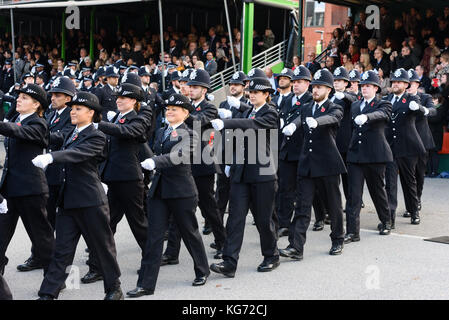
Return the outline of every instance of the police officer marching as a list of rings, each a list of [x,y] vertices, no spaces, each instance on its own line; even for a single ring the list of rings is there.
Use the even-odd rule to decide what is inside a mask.
[[[116,100],[113,94],[117,92],[117,86],[119,82],[119,75],[116,70],[117,69],[113,66],[106,67],[105,76],[107,83],[104,87],[95,91],[95,95],[98,97],[100,105],[103,107],[102,112],[102,117],[107,120],[107,113],[110,111],[117,112]]]
[[[279,200],[280,204],[278,212],[279,224],[279,229],[278,234],[280,237],[288,235],[288,229],[290,225],[294,209],[294,201],[298,198],[297,191],[297,183],[298,161],[303,142],[303,135],[302,130],[296,130],[293,136],[288,133],[282,136],[279,155]],[[287,99],[281,112],[284,115],[281,121],[281,127],[286,127],[296,119],[300,114],[303,107],[312,101],[312,94],[308,91],[311,80],[311,75],[309,70],[303,66],[299,66],[294,70],[292,79],[293,89],[293,94]]]
[[[346,172],[345,165],[336,146],[335,139],[338,127],[343,116],[343,108],[339,105],[331,102],[328,98],[334,84],[332,73],[326,69],[316,71],[312,82],[314,103],[310,103],[301,110],[301,114],[288,126],[291,132],[302,128],[304,135],[304,141],[299,160],[299,192],[302,198],[296,205],[294,218],[290,226],[289,247],[280,250],[281,256],[288,257],[297,260],[302,260],[307,231],[311,218],[311,210],[317,187],[321,186],[322,190],[325,190],[325,195],[318,195],[327,202],[331,223],[331,235],[332,244],[329,255],[338,255],[342,253],[344,236],[342,201],[339,187],[341,174]]]
[[[81,234],[87,242],[89,248],[98,260],[101,273],[104,279],[105,300],[123,300],[123,294],[120,288],[120,271],[116,258],[116,249],[113,235],[109,223],[109,208],[106,194],[101,182],[98,167],[99,163],[105,159],[105,150],[106,136],[100,131],[95,129],[93,122],[100,122],[102,109],[95,94],[84,92],[79,92],[70,103],[72,124],[77,126],[73,131],[52,133],[50,139],[62,146],[61,150],[37,156],[31,161],[35,166],[44,169],[51,163],[59,163],[64,164],[63,173],[63,183],[58,201],[58,213],[56,219],[56,240],[55,249],[49,269],[42,283],[38,294],[41,300],[52,300],[57,298],[67,276],[66,268],[72,264],[77,245]]]
[[[0,122],[0,134],[5,136],[5,147],[6,155],[2,178],[0,184],[0,192],[6,198],[8,206],[8,213],[0,215],[0,271],[7,263],[5,253],[16,228],[17,222],[20,217],[31,240],[33,248],[33,260],[25,262],[25,267],[34,269],[43,268],[46,274],[54,246],[54,239],[53,230],[47,219],[46,206],[49,192],[45,173],[41,170],[30,165],[31,160],[45,149],[48,145],[48,126],[45,120],[41,118],[48,105],[46,92],[40,86],[33,84],[27,84],[18,90],[19,94],[16,107],[17,114],[8,122]]]
[[[345,243],[360,241],[360,215],[363,185],[365,179],[378,216],[381,222],[378,227],[381,235],[389,235],[392,226],[385,186],[385,173],[386,163],[391,162],[393,158],[391,150],[385,136],[385,129],[390,119],[392,106],[390,102],[377,99],[376,94],[380,87],[379,78],[375,72],[370,70],[364,73],[360,82],[362,91],[363,99],[353,103],[351,107],[352,134],[347,156],[348,168],[349,195],[346,213],[347,233],[345,237]]]
[[[136,288],[126,293],[129,297],[136,298],[141,296],[154,294],[162,258],[164,234],[169,224],[169,217],[172,215],[180,234],[194,262],[195,277],[192,286],[200,286],[205,284],[210,273],[205,250],[198,228],[198,224],[195,215],[198,199],[198,194],[194,179],[191,172],[191,159],[195,148],[199,146],[197,134],[188,127],[184,122],[194,108],[187,97],[175,93],[169,99],[166,112],[167,120],[169,124],[166,129],[162,128],[157,131],[155,141],[155,156],[142,162],[142,167],[148,170],[156,170],[148,196],[148,238],[142,261]],[[179,161],[174,162],[172,155],[179,155]]]
[[[270,148],[271,142],[269,129],[278,129],[278,116],[275,108],[268,104],[270,100],[270,94],[274,91],[267,77],[251,78],[249,87],[251,103],[253,107],[243,113],[241,118],[229,119],[216,119],[211,122],[214,128],[219,131],[229,129],[255,130],[256,132],[265,131],[265,140],[260,134],[256,141],[240,141],[243,145],[235,150],[233,156],[233,163],[227,171],[230,177],[230,192],[229,215],[226,224],[226,240],[223,250],[223,262],[210,265],[212,271],[222,274],[227,277],[234,277],[236,271],[243,238],[246,216],[250,208],[260,236],[261,251],[264,259],[257,269],[258,272],[269,272],[279,267],[279,252],[277,246],[276,230],[273,221],[273,217],[277,184],[276,170],[273,160],[273,152]],[[256,156],[251,151],[249,144],[255,144],[259,151],[254,162],[250,160]],[[269,159],[268,163],[263,163],[260,158],[263,154],[264,159]],[[245,156],[241,162],[241,153]]]
[[[417,191],[416,173],[419,157],[423,156],[427,152],[416,129],[415,122],[416,117],[421,113],[425,113],[425,109],[419,105],[419,97],[410,95],[406,91],[410,83],[408,72],[402,68],[399,68],[391,75],[392,93],[382,99],[392,102],[392,110],[391,121],[387,129],[387,139],[393,153],[394,161],[388,163],[386,171],[386,186],[392,223],[395,224],[395,219],[397,204],[397,180],[398,170],[403,191],[406,209],[411,214],[411,224],[420,224],[419,207],[419,202]]]
[[[293,72],[291,69],[285,68],[284,68],[278,76],[278,81],[279,85],[278,92],[273,98],[272,101],[276,106],[278,113],[279,113],[284,109],[283,107],[285,103],[286,100],[292,95],[291,90],[291,81],[293,76]]]

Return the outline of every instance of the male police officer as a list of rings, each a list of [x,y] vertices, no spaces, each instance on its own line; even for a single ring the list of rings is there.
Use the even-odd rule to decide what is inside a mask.
[[[102,115],[105,120],[109,111],[117,112],[116,99],[114,95],[117,91],[117,86],[119,82],[119,76],[116,70],[112,65],[106,69],[105,76],[107,83],[104,87],[100,89],[95,91],[100,103],[103,107],[102,111]]]

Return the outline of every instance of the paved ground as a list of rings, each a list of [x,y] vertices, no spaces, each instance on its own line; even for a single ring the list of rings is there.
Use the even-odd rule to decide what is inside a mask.
[[[398,216],[394,234],[380,237],[375,230],[378,222],[368,191],[364,193],[365,208],[362,212],[362,241],[345,246],[342,256],[328,256],[330,246],[329,225],[321,232],[309,232],[303,261],[297,262],[282,258],[280,267],[271,273],[257,273],[256,269],[261,260],[258,234],[250,215],[247,220],[245,238],[235,279],[224,278],[220,275],[212,273],[206,285],[202,287],[191,287],[194,276],[192,262],[186,248],[182,247],[179,265],[161,267],[155,295],[140,299],[173,299],[177,300],[196,299],[204,300],[225,299],[427,299],[449,299],[449,245],[423,241],[424,237],[449,236],[449,211],[448,206],[449,180],[427,178],[423,198],[422,223],[418,226],[411,225],[408,219]],[[5,271],[5,278],[9,283],[15,299],[36,299],[38,289],[42,280],[42,270],[23,273],[16,271],[16,265],[22,263],[30,254],[30,241],[20,221],[7,253],[10,262]],[[125,292],[135,287],[140,259],[140,253],[126,221],[120,223],[116,237],[118,258],[122,273],[122,287]],[[76,286],[61,292],[60,300],[88,299],[100,299],[104,298],[102,282]],[[85,245],[81,240],[74,263],[82,277],[87,271]],[[203,236],[210,263],[214,262],[213,251],[208,245],[214,239],[210,236]],[[398,214],[403,212],[404,205],[400,189]],[[284,248],[287,244],[287,238],[280,238],[279,247]],[[197,213],[201,226],[203,218]],[[1,149],[0,160],[5,155]]]

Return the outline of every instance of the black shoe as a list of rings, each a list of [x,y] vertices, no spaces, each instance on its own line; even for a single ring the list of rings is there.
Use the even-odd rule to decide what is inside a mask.
[[[217,250],[214,256],[214,259],[222,259],[222,257],[223,253],[221,249]]]
[[[394,230],[395,228],[395,223],[396,222],[392,221],[391,226],[391,230]]]
[[[124,300],[124,296],[122,291],[121,288],[118,288],[116,289],[106,293],[104,300]]]
[[[36,300],[55,300],[55,298],[53,296],[45,294],[43,294]]]
[[[179,264],[179,262],[178,258],[174,258],[167,255],[163,255],[162,258],[161,262],[161,266],[168,265],[174,265]]]
[[[278,250],[280,251],[280,256],[287,257],[296,260],[302,260],[303,258],[303,254],[294,248],[290,247],[286,247],[288,248]]]
[[[208,235],[213,232],[212,231],[212,230],[210,226],[204,226],[203,230],[202,231],[203,235]]]
[[[358,234],[348,233],[350,234],[346,234],[344,238],[344,242],[345,244],[353,242],[357,242],[360,241],[360,235]]]
[[[338,255],[342,254],[343,248],[343,244],[333,244],[329,252],[330,255]]]
[[[206,284],[208,276],[204,276],[200,277],[196,277],[192,283],[192,286],[201,286],[205,284]]]
[[[229,266],[229,264],[224,261],[223,262],[217,263],[210,265],[210,270],[214,272],[222,274],[227,277],[234,278],[235,274],[235,270],[233,267]]]
[[[420,221],[419,212],[414,213],[416,214],[411,214],[411,224],[416,225],[420,224]]]
[[[381,223],[379,227],[379,234],[382,235],[389,235],[391,231],[391,225],[387,224]]]
[[[324,224],[329,225],[331,224],[331,221],[329,215],[326,214],[324,221]]]
[[[277,231],[279,232],[277,233],[279,238],[281,237],[288,236],[289,232],[289,229],[287,228],[281,228]]]
[[[407,210],[403,215],[403,217],[408,218],[412,217],[411,216],[411,215]]]
[[[277,260],[271,260],[273,259],[267,260],[265,260],[258,266],[257,271],[260,272],[269,272],[277,268],[280,264],[279,258],[275,259]]]
[[[127,291],[127,296],[131,298],[136,298],[147,295],[153,295],[155,290],[145,289],[141,287],[136,287],[136,288],[128,292]]]
[[[318,220],[320,221],[316,221],[313,226],[313,231],[320,231],[324,229],[324,221],[322,220]]]
[[[89,271],[85,276],[81,278],[81,282],[85,284],[93,283],[98,281],[103,280],[103,276],[99,273],[98,272],[89,270]]]
[[[218,249],[218,245],[214,242],[210,244],[210,247],[213,249],[217,250]]]
[[[25,264],[18,265],[17,268],[18,271],[25,272],[43,268],[43,265],[42,265],[38,262],[32,258],[28,258],[24,263]]]

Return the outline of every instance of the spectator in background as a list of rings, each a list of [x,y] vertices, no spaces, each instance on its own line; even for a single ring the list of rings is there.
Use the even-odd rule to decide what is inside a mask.
[[[196,62],[194,66],[195,69],[200,69],[204,70],[204,63],[200,60]]]
[[[384,43],[383,47],[382,47],[385,54],[385,56],[386,54],[389,58],[392,52],[391,42],[391,38],[389,37],[387,37]]]
[[[388,12],[388,10],[385,6],[381,6],[379,11],[380,15],[380,39],[381,43],[385,43],[385,42],[387,38],[391,33],[393,22],[392,18],[391,17]]]
[[[440,53],[447,52],[449,52],[449,36],[446,36],[444,39],[443,45],[440,49]]]
[[[197,43],[192,41],[188,44],[188,48],[187,55],[189,55],[191,57],[198,54],[198,50]]]
[[[217,73],[217,64],[214,59],[214,56],[212,51],[209,51],[206,56],[206,61],[204,67],[204,68],[209,74],[211,76]]]
[[[272,69],[270,67],[266,67],[264,71],[271,84],[272,88],[277,92],[278,85],[273,73]]]
[[[411,55],[415,57],[415,61],[420,61],[420,60],[422,56],[422,48],[420,44],[418,42],[417,44],[416,38],[415,36],[411,34],[408,38],[408,42],[407,43],[410,48],[411,52]]]
[[[293,56],[292,62],[293,62],[292,70],[294,70],[301,65],[301,62],[299,56],[295,56],[297,55]]]
[[[261,51],[264,51],[270,48],[274,45],[275,37],[271,29],[266,29],[263,37],[263,41],[259,42],[258,44],[260,48]]]
[[[308,68],[312,75],[318,70],[321,68],[318,62],[315,61],[316,56],[315,52],[311,51],[310,51],[307,56],[308,60],[309,61],[303,64]]]
[[[222,47],[220,42],[217,42],[216,45],[216,56],[217,72],[219,72],[223,71],[227,67],[229,60],[228,56],[227,56],[223,47]]]
[[[401,50],[401,54],[399,56],[396,50],[391,54],[390,58],[391,62],[391,70],[393,71],[400,68],[404,68],[406,70],[410,69],[414,69],[417,64],[418,66],[418,62],[415,57],[411,55],[411,52],[409,47],[408,46],[404,46]]]
[[[241,37],[241,32],[237,32],[235,38],[233,45],[235,47],[233,48],[236,60],[236,64],[237,63],[240,61]]]
[[[345,69],[349,71],[353,69],[354,67],[353,63],[351,61],[351,55],[348,53],[344,53],[342,56],[342,66],[346,68]]]
[[[377,70],[380,82],[380,87],[381,89],[379,93],[378,92],[380,98],[391,93],[391,89],[392,91],[390,80],[388,76],[386,76],[382,68],[377,69]]]
[[[375,39],[369,39],[368,42],[368,48],[367,52],[369,55],[369,57],[370,61],[369,61],[372,66],[374,66],[375,62],[374,51],[376,50],[377,46],[377,40]]]
[[[368,53],[362,53],[360,56],[360,60],[359,62],[363,65],[364,69],[364,71],[372,70],[373,68],[370,62],[370,57]]]
[[[326,67],[332,74],[336,68],[335,63],[334,57],[330,56],[329,55],[326,59],[323,67]]]
[[[348,51],[351,56],[351,62],[354,64],[358,62],[360,57],[360,55],[359,50],[357,46],[353,44],[350,44],[348,50]]]
[[[383,50],[381,48],[377,48],[374,52],[374,56],[375,60],[373,67],[376,70],[382,69],[383,70],[383,74],[387,77],[389,77],[390,73],[390,61],[385,58]]]
[[[435,37],[431,36],[428,40],[428,47],[425,48],[424,51],[423,57],[420,63],[420,65],[424,68],[424,72],[425,74],[429,74],[431,70],[434,70],[436,65],[437,56],[440,54],[440,50],[436,45]]]
[[[360,74],[361,75],[365,72],[363,64],[362,64],[359,62],[358,62],[354,65],[354,69],[358,71]]]
[[[200,52],[199,59],[204,62],[207,60],[207,54],[210,50],[209,44],[206,42],[205,41],[202,45],[202,48]]]
[[[391,34],[392,50],[396,51],[400,50],[402,43],[407,36],[407,34],[404,29],[403,27],[403,23],[401,18],[396,18],[394,21],[394,28]]]
[[[428,121],[431,133],[435,144],[435,148],[429,151],[429,156],[427,173],[429,177],[435,177],[438,175],[439,159],[438,152],[442,149],[444,130],[443,128],[446,124],[447,115],[448,111],[448,100],[447,102],[448,95],[444,99],[442,94],[438,93],[433,95],[432,97],[435,108],[437,111],[436,115],[428,117]],[[446,95],[448,90],[444,90]]]
[[[415,67],[415,71],[416,71],[419,77],[420,81],[420,87],[422,87],[424,91],[424,92],[429,93],[431,89],[431,82],[430,78],[426,75],[424,73],[424,68],[420,65],[419,65]]]
[[[449,53],[447,52],[445,53],[443,53],[440,58],[441,63],[437,65],[436,66],[434,70],[430,72],[429,76],[431,77],[429,78],[441,78],[442,75],[449,73]]]

